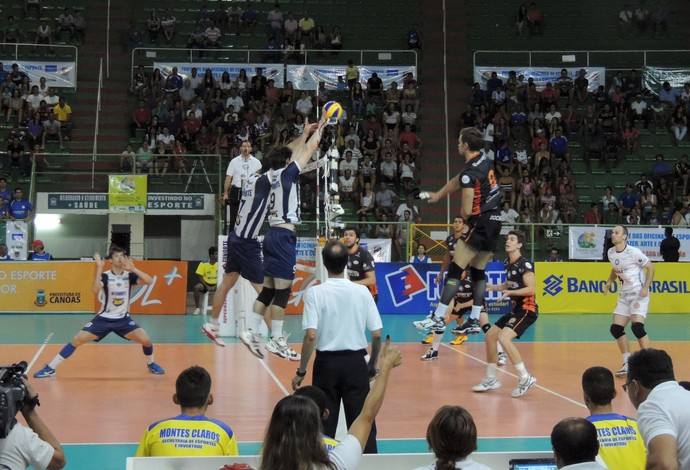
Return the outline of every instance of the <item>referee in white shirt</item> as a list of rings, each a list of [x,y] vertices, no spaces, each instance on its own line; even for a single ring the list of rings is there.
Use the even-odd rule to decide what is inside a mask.
[[[251,141],[244,141],[241,145],[241,154],[231,160],[227,169],[224,185],[223,202],[230,205],[230,217],[228,221],[228,232],[232,230],[234,226],[239,208],[242,195],[241,195],[243,185],[250,175],[259,171],[262,165],[260,161],[251,155],[252,145]]]
[[[342,243],[330,240],[322,250],[323,262],[329,277],[324,283],[309,288],[304,295],[304,311],[302,325],[305,332],[302,348],[300,364],[292,381],[293,389],[297,389],[306,375],[306,369],[315,348],[316,356],[313,367],[312,384],[326,392],[329,417],[324,422],[324,434],[335,438],[341,398],[343,402],[348,429],[360,413],[369,390],[369,378],[376,376],[376,365],[381,347],[381,337],[382,323],[375,302],[366,286],[356,284],[344,278],[344,272],[349,258],[347,247]],[[377,453],[376,436],[376,427],[374,422],[366,445],[363,453]],[[371,354],[368,363],[365,359],[367,343],[366,329],[371,330],[372,342]]]

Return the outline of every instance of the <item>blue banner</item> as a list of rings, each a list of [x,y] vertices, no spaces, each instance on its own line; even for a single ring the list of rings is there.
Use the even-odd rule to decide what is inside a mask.
[[[443,283],[436,285],[435,280],[440,270],[441,264],[382,263],[377,263],[375,267],[378,291],[378,309],[381,314],[407,314],[425,317],[431,310],[436,309]],[[504,314],[509,312],[511,307],[509,300],[497,301],[500,296],[499,292],[487,292],[486,296],[488,312]],[[492,262],[487,265],[486,276],[488,284],[502,284],[506,278],[502,262]]]

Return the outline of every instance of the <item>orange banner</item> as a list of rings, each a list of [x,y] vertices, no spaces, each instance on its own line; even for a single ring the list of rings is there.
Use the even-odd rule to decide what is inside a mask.
[[[3,261],[0,264],[0,311],[17,313],[56,312],[71,312],[94,311],[94,297],[92,293],[93,278],[95,266],[93,262],[61,262],[57,261],[43,262],[25,262]]]
[[[2,261],[0,265],[0,312],[25,313],[52,312],[88,312],[95,313],[101,304],[92,290],[95,273],[95,263],[91,261],[78,261],[22,262]],[[153,283],[148,286],[136,286],[132,291],[130,313],[141,314],[185,314],[186,304],[187,263],[174,261],[134,261],[137,268],[153,277]],[[109,269],[109,265],[106,261],[105,269]]]

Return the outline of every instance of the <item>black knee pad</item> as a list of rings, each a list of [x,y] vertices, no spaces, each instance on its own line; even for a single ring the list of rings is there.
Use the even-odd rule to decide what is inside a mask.
[[[646,336],[647,334],[645,330],[644,323],[638,322],[633,322],[631,328],[632,331],[634,335],[637,339],[640,339]]]
[[[485,281],[485,270],[483,269],[479,269],[471,266],[470,269],[471,278],[473,282],[484,281]]]
[[[610,332],[612,336],[616,339],[618,339],[626,334],[623,326],[615,324],[612,324],[610,328]]]
[[[270,305],[274,297],[276,290],[272,288],[263,287],[257,298],[257,300],[266,306]]]
[[[460,281],[459,279],[447,277],[443,288],[441,293],[440,302],[445,305],[449,305],[454,298],[457,292],[460,285]]]
[[[451,278],[460,280],[462,277],[463,270],[455,262],[451,262],[449,268],[448,268],[446,277],[447,279]]]
[[[288,288],[282,289],[275,289],[275,295],[273,300],[273,304],[283,309],[287,306],[292,288]]]
[[[486,325],[481,326],[482,331],[486,334],[491,328],[491,324],[489,323],[484,324]]]

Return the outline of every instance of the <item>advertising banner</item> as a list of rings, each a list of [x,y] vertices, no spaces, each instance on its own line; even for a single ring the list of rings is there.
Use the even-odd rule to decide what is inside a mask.
[[[440,264],[381,263],[376,265],[377,284],[379,292],[378,305],[380,314],[409,314],[423,317],[436,307],[439,299],[443,284],[436,284],[435,280],[440,270]],[[497,301],[501,294],[497,292],[486,292],[487,312],[505,314],[511,309],[510,300]],[[492,262],[487,265],[486,274],[488,284],[502,284],[506,279],[503,263],[499,262]]]
[[[0,60],[8,70],[10,64],[17,63],[20,71],[28,75],[32,84],[38,84],[40,78],[45,78],[48,86],[55,88],[76,88],[76,63],[67,61],[37,61],[15,60],[6,58]]]
[[[547,82],[554,84],[559,77],[563,67],[559,68],[555,67],[529,67],[483,66],[474,66],[474,81],[480,84],[482,89],[486,89],[486,83],[491,77],[491,72],[496,72],[499,78],[505,83],[508,79],[510,71],[514,71],[517,76],[524,75],[526,81],[532,77],[538,91],[542,91],[545,87]],[[588,90],[591,92],[597,89],[600,85],[606,86],[605,79],[605,67],[565,67],[570,77],[574,80],[578,76],[579,70],[584,69],[588,80]]]
[[[605,243],[606,231],[612,229],[612,227],[591,226],[569,226],[569,258],[576,260],[602,260]],[[653,261],[662,261],[659,249],[661,241],[665,238],[663,227],[641,226],[628,226],[628,245],[636,247],[642,251]],[[684,262],[690,261],[690,228],[674,227],[674,235],[680,242],[680,256],[679,261]]]
[[[224,72],[228,72],[232,81],[238,77],[241,69],[244,69],[249,79],[254,75],[257,68],[261,68],[264,76],[268,79],[274,80],[276,87],[281,88],[284,86],[284,72],[282,64],[259,63],[200,63],[154,62],[153,67],[159,69],[164,78],[168,76],[171,72],[173,67],[178,67],[178,73],[183,79],[188,77],[191,73],[191,69],[196,67],[199,75],[204,76],[206,69],[210,69],[215,79],[219,80]]]
[[[575,262],[536,262],[535,266],[537,297],[540,314],[601,313],[612,313],[617,300],[618,293],[604,295],[604,288],[611,271],[611,265],[606,262],[595,263]],[[682,263],[656,263],[655,274],[651,285],[649,313],[687,313],[687,296],[690,292],[690,265]],[[613,288],[617,291],[619,285],[615,284]]]
[[[8,261],[0,264],[0,312],[25,313],[50,312],[59,313],[83,312],[96,313],[102,305],[102,293],[96,296],[92,290],[95,273],[95,263],[87,261],[14,262]],[[136,266],[153,278],[152,284],[147,286],[135,286],[131,291],[130,314],[186,314],[186,262],[166,261],[135,261]],[[105,270],[109,269],[109,264],[106,260]]]
[[[316,90],[319,82],[324,81],[327,89],[333,90],[337,88],[337,77],[342,76],[345,80],[345,65],[339,66],[309,65],[287,65],[287,80],[291,81],[295,89],[304,90]],[[384,89],[388,89],[394,80],[398,83],[399,89],[403,88],[402,84],[405,76],[408,72],[412,72],[416,78],[416,66],[371,66],[363,65],[359,66],[360,76],[360,81],[365,89],[367,81],[373,73],[377,73],[378,77],[382,79]]]
[[[109,212],[114,213],[140,213],[145,214],[147,206],[147,175],[109,175],[109,189],[108,194]]]
[[[690,69],[684,68],[668,68],[647,66],[643,68],[642,81],[642,89],[647,89],[658,96],[664,82],[668,81],[670,85],[680,91],[683,89],[685,83],[690,82]]]
[[[95,312],[94,295],[92,290],[95,267],[94,262],[62,262],[58,261],[42,262],[35,261],[25,262],[6,261],[0,264],[0,311],[18,313],[71,312]]]
[[[28,256],[28,228],[26,222],[17,220],[15,221],[7,220],[4,227],[5,229],[4,234],[5,242],[8,248],[8,255],[14,260],[26,260]]]

